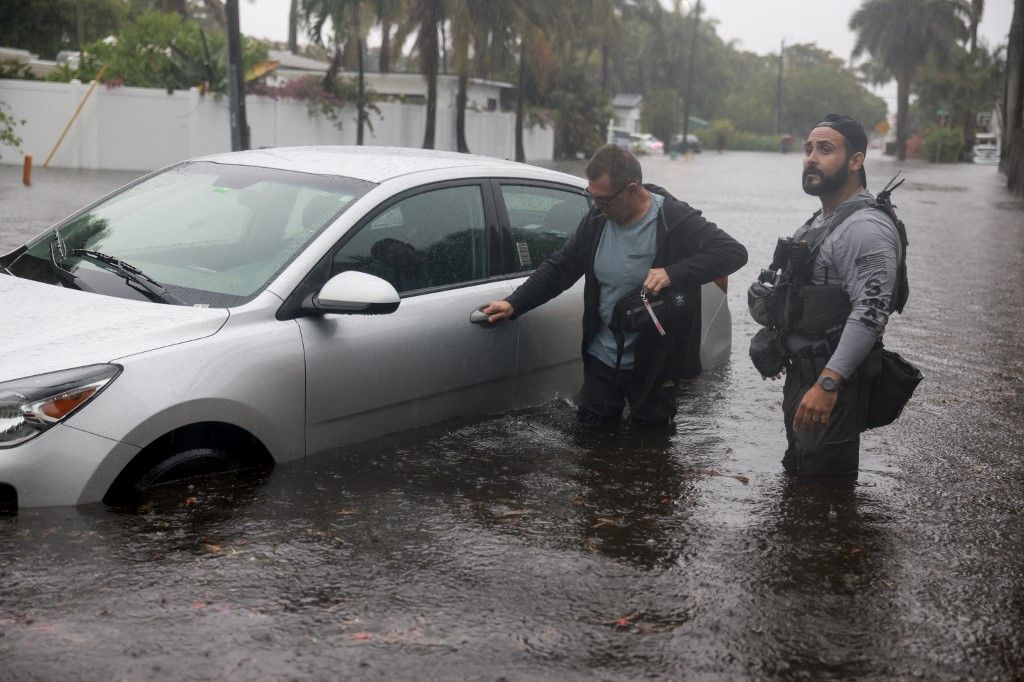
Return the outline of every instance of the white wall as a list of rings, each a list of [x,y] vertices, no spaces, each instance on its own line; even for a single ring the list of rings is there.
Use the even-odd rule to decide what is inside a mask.
[[[110,88],[98,84],[51,161],[50,166],[73,168],[147,171],[199,155],[230,151],[230,132],[227,100],[220,96],[201,96],[195,91],[167,93],[163,90],[124,87]],[[22,152],[33,155],[35,164],[41,167],[90,85],[0,79],[0,101],[6,103],[14,119],[28,121],[14,130],[23,139]],[[356,144],[355,107],[342,108],[342,129],[320,116],[310,116],[304,102],[248,96],[245,103],[253,147]],[[373,131],[366,129],[366,145],[421,147],[424,135],[425,106],[380,102],[381,115],[370,113]],[[466,135],[471,152],[501,158],[514,158],[514,113],[466,111]],[[553,130],[536,127],[524,131],[525,150],[528,161],[550,160],[553,156]],[[455,151],[455,110],[448,106],[438,106],[434,148]],[[5,147],[0,163],[21,163],[23,157]]]

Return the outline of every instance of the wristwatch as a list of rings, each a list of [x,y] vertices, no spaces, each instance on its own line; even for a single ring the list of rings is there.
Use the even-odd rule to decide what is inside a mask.
[[[840,382],[829,376],[820,376],[817,381],[823,390],[830,393],[838,391],[841,386]]]

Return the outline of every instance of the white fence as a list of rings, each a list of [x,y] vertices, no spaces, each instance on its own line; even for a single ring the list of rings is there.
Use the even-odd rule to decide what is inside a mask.
[[[230,130],[227,100],[221,96],[201,96],[196,90],[167,93],[163,90],[126,87],[109,88],[98,84],[49,165],[70,168],[149,171],[187,158],[230,150]],[[90,85],[0,79],[0,97],[16,120],[27,120],[14,131],[23,139],[22,152],[33,155],[36,166],[42,164],[86,93]],[[342,109],[342,129],[320,116],[310,116],[304,102],[247,96],[246,105],[252,148],[303,145],[355,145],[356,129],[354,106]],[[380,102],[381,115],[370,113],[373,131],[365,130],[365,144],[416,147],[423,145],[426,106]],[[466,137],[472,153],[501,158],[514,158],[514,115],[509,113],[466,111]],[[529,161],[550,160],[553,156],[553,130],[536,127],[524,130],[525,153]],[[438,106],[435,149],[455,150],[455,109]],[[21,163],[21,157],[12,148],[3,148],[0,163]]]

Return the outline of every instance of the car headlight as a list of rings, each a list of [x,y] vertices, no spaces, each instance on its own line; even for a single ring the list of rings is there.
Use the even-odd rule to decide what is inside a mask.
[[[31,440],[74,413],[93,398],[122,371],[120,365],[100,364],[48,373],[0,383],[0,448],[9,448]]]

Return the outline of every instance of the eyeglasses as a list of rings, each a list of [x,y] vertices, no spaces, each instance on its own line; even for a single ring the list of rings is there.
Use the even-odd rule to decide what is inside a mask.
[[[611,195],[606,197],[601,197],[593,194],[587,189],[584,190],[584,195],[600,208],[607,209],[613,200],[633,183],[630,182]]]

